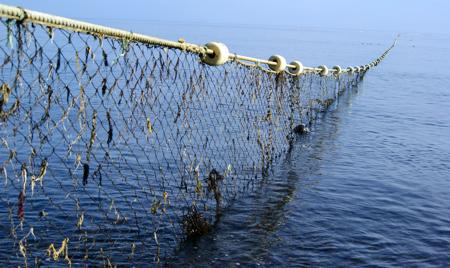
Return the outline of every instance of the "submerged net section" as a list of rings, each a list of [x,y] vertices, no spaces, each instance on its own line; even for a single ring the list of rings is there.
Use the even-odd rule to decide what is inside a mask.
[[[237,198],[242,198],[268,174],[274,163],[289,149],[298,133],[304,133],[319,113],[325,111],[343,91],[356,84],[364,72],[325,76],[310,72],[299,76],[264,71],[258,66],[247,66],[238,61],[231,61],[221,66],[213,67],[202,63],[196,53],[54,28],[31,23],[21,23],[11,19],[0,19],[0,260],[11,265],[32,266],[62,264],[126,265],[159,261],[176,247],[180,241],[202,235],[210,230],[225,208]]]

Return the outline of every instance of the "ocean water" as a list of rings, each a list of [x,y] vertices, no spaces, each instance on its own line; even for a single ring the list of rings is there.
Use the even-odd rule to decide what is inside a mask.
[[[367,266],[446,267],[450,265],[450,65],[450,36],[414,33],[402,33],[397,45],[382,64],[368,72],[359,86],[346,94],[313,126],[310,134],[297,139],[291,152],[276,162],[271,174],[261,181],[256,190],[238,199],[227,209],[211,233],[200,238],[183,243],[163,261],[163,265],[179,267],[255,267],[286,266],[330,267]],[[102,24],[114,26],[169,39],[185,38],[187,42],[204,43],[211,41],[221,41],[227,44],[232,52],[266,59],[273,54],[281,54],[289,60],[299,60],[308,66],[339,64],[343,67],[365,64],[378,56],[392,43],[397,34],[393,32],[241,25],[207,25],[195,23],[185,24],[173,23],[165,24],[148,21],[96,21]]]
[[[227,211],[212,233],[198,240],[183,244],[166,263],[170,266],[264,267],[271,266],[343,267],[356,266],[385,267],[448,267],[450,263],[450,70],[450,35],[401,33],[398,44],[381,65],[368,72],[360,86],[341,99],[338,105],[317,122],[309,136],[298,139],[292,152],[276,165],[272,174],[257,191],[238,201]],[[233,51],[260,57],[280,53],[290,59],[298,59],[310,66],[338,63],[344,66],[362,64],[374,58],[391,44],[397,33],[386,32],[328,29],[298,29],[287,27],[272,28],[243,26],[230,29],[218,26],[202,27],[190,27],[194,41],[200,42],[221,36]],[[172,32],[161,30],[163,36]]]

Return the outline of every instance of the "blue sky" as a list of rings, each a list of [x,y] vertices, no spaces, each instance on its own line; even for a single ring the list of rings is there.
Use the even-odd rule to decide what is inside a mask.
[[[344,0],[340,1],[332,0],[274,0],[270,1],[262,0],[230,0],[226,1],[150,0],[129,1],[107,0],[78,0],[72,1],[50,0],[7,0],[1,2],[8,4],[73,18],[117,24],[124,21],[130,24],[135,20],[141,23],[154,21],[163,22],[189,22],[213,24],[222,24],[264,26],[283,26],[375,30],[395,32],[450,33],[450,1],[446,0],[376,0],[371,1],[353,0]]]

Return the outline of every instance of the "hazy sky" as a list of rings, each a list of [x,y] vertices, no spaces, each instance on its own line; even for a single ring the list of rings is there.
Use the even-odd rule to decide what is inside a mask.
[[[282,26],[323,27],[370,30],[384,30],[396,32],[450,33],[450,0],[340,0],[270,0],[230,0],[226,1],[152,0],[125,1],[113,0],[75,0],[71,1],[55,0],[4,0],[3,3],[73,18],[100,21],[120,21],[143,20],[148,21],[212,23],[240,25]]]

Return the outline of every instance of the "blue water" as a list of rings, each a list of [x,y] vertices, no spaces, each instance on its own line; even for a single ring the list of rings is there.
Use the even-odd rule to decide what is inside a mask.
[[[237,202],[226,212],[213,233],[196,241],[183,244],[168,262],[172,266],[302,266],[325,267],[335,266],[406,267],[448,267],[450,263],[450,49],[450,36],[413,33],[403,33],[400,38],[398,45],[381,65],[368,73],[360,87],[341,99],[338,106],[316,124],[310,136],[297,140],[293,152],[275,167],[274,173],[261,186],[258,191]],[[288,57],[299,59],[308,65],[341,63],[358,65],[372,59],[391,43],[396,33],[365,31],[278,28],[276,29],[241,27],[220,31],[232,48],[240,52],[262,57],[273,52],[283,52]],[[214,28],[197,26],[192,32],[204,32],[203,41]]]
[[[446,267],[450,265],[450,49],[450,36],[412,33],[402,33],[398,44],[382,64],[367,73],[362,83],[346,95],[313,126],[310,134],[296,140],[293,150],[276,163],[271,174],[262,181],[255,191],[238,200],[226,210],[211,233],[197,240],[183,243],[164,263],[169,266],[192,267],[221,266],[279,266],[346,267],[350,266],[409,267]],[[300,60],[307,66],[331,65],[338,63],[343,67],[365,64],[379,55],[391,44],[397,33],[351,30],[274,27],[179,24],[130,23],[105,21],[100,23],[170,39],[185,38],[187,42],[200,43],[216,40],[226,43],[233,52],[264,58],[276,53],[284,55],[289,60]]]

